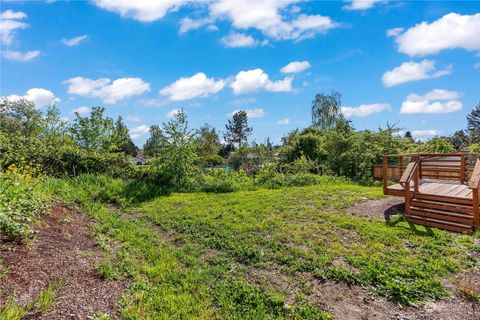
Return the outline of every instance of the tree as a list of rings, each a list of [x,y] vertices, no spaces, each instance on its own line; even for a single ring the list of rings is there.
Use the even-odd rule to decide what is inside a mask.
[[[70,128],[70,132],[73,138],[80,147],[90,151],[107,151],[109,152],[116,148],[114,136],[114,124],[112,119],[108,117],[104,117],[105,108],[101,107],[94,107],[91,112],[89,117],[82,117],[79,113],[75,113],[75,118]]]
[[[410,131],[406,131],[405,136],[404,134],[404,138],[411,142],[415,142],[415,141],[411,132]]]
[[[8,135],[21,135],[25,137],[29,137],[40,134],[44,127],[44,119],[42,113],[37,109],[32,101],[25,99],[13,100],[3,99],[0,102],[0,131]]]
[[[452,144],[445,138],[435,137],[428,141],[423,147],[424,152],[433,153],[446,153],[453,152],[454,148]]]
[[[237,144],[239,149],[243,144],[247,144],[247,140],[248,136],[252,133],[253,130],[254,129],[248,126],[248,117],[245,111],[240,110],[234,113],[231,120],[230,118],[226,125],[226,132],[224,138],[226,142],[233,145]]]
[[[472,143],[476,143],[480,142],[480,103],[478,103],[467,116],[467,128],[470,138],[470,142]]]
[[[161,132],[163,132],[158,145],[158,152],[152,162],[160,176],[162,181],[171,184],[178,189],[183,188],[188,188],[188,183],[198,175],[199,171],[196,165],[197,159],[196,149],[193,132],[188,127],[188,121],[185,113],[182,108],[170,121],[163,123]]]
[[[337,120],[344,117],[341,113],[341,95],[338,91],[334,91],[329,95],[321,94],[317,94],[312,102],[312,106],[311,110],[312,116],[312,125],[321,129],[328,129],[334,127]]]
[[[452,144],[456,151],[457,150],[461,150],[467,147],[468,145],[468,137],[463,130],[458,130],[450,137],[449,138],[450,143]]]
[[[129,134],[129,131],[126,125],[125,125],[121,116],[119,116],[116,121],[114,126],[113,139],[113,145],[118,149],[113,151],[119,151],[132,156],[136,156],[138,152],[138,148],[137,148]]]
[[[162,140],[163,142],[164,136],[162,130],[159,125],[152,125],[150,128],[150,136],[145,143],[143,147],[144,152],[145,156],[150,157],[154,157],[159,154],[161,146]]]
[[[207,163],[210,160],[214,160],[219,157],[218,153],[220,149],[220,144],[219,137],[215,129],[207,124],[203,124],[197,132],[197,140],[196,138],[197,146],[197,152],[203,164]]]

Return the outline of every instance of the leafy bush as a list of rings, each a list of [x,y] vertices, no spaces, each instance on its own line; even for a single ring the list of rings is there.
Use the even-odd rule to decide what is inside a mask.
[[[31,227],[33,221],[43,212],[48,208],[47,196],[36,187],[41,180],[38,169],[28,165],[21,167],[12,164],[5,173],[0,173],[0,231],[2,235],[15,239],[20,239],[31,238],[34,233]]]
[[[226,172],[222,170],[209,170],[203,177],[201,186],[200,190],[205,192],[216,193],[225,193],[243,190],[251,190],[255,188],[253,179],[247,175],[244,171],[232,172]]]

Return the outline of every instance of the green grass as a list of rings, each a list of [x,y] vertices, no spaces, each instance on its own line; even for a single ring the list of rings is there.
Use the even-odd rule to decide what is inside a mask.
[[[267,277],[251,276],[260,271],[267,274],[274,269],[295,279],[298,272],[308,273],[318,281],[333,281],[366,287],[379,296],[403,304],[417,304],[445,297],[449,293],[441,284],[442,279],[452,274],[479,265],[473,253],[480,250],[473,237],[412,226],[399,217],[387,224],[379,218],[354,217],[345,209],[364,198],[383,198],[381,188],[360,186],[341,180],[326,178],[319,185],[271,190],[242,191],[225,194],[199,193],[172,193],[141,202],[124,196],[122,181],[88,176],[75,181],[51,180],[45,184],[50,191],[65,200],[78,202],[97,219],[96,235],[106,252],[105,259],[99,269],[101,276],[111,279],[130,278],[133,284],[120,300],[122,317],[126,319],[158,319],[181,318],[212,319],[329,319],[328,315],[309,303],[305,293],[292,297],[290,293],[272,285]],[[104,203],[112,199],[122,208],[108,209]],[[295,302],[287,306],[286,300]],[[302,286],[299,280],[295,285]]]
[[[60,296],[63,288],[67,284],[63,281],[52,281],[47,287],[47,288],[40,292],[34,300],[26,304],[20,304],[16,302],[13,296],[8,299],[4,306],[0,307],[0,319],[5,320],[21,320],[28,316],[33,318],[34,317],[43,314],[52,308]]]

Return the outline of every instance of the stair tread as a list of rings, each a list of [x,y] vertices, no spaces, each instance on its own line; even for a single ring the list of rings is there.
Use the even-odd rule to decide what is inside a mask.
[[[470,218],[474,217],[472,213],[453,212],[436,209],[430,208],[419,207],[415,206],[411,206],[411,209],[419,211],[425,211],[429,212],[434,213],[445,215],[461,217]]]
[[[419,216],[414,214],[410,214],[406,217],[409,218],[419,220],[427,221],[428,222],[432,222],[443,225],[447,225],[462,228],[471,228],[471,225],[469,224],[465,224],[448,221],[435,219],[434,218]]]

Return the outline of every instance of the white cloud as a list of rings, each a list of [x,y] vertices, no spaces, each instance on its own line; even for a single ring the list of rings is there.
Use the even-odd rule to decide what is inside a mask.
[[[17,29],[25,29],[29,25],[19,20],[25,19],[27,16],[24,12],[20,12],[9,10],[7,10],[0,13],[0,39],[2,44],[7,45],[11,44],[14,36]]]
[[[24,96],[12,95],[1,98],[15,101],[21,99],[25,99],[33,102],[37,108],[41,108],[55,104],[62,101],[54,95],[52,91],[41,88],[33,88],[28,90]]]
[[[300,39],[314,36],[315,34],[325,32],[333,28],[338,27],[338,24],[332,21],[329,17],[318,15],[310,15],[291,13],[294,19],[288,19],[282,14],[288,6],[295,2],[295,0],[248,1],[242,1],[220,0],[221,1],[211,2],[209,7],[211,19],[225,19],[230,20],[235,29],[246,30],[251,28],[259,30],[265,35],[276,40],[295,39]]]
[[[126,120],[132,122],[136,123],[141,122],[141,118],[137,115],[127,115],[126,118]]]
[[[264,112],[263,108],[257,108],[255,109],[251,109],[243,110],[247,113],[247,117],[250,118],[263,118],[265,115],[265,110]],[[237,109],[228,114],[228,116],[232,116],[241,110]]]
[[[311,64],[307,61],[301,61],[303,62],[298,61],[294,61],[292,62],[291,62],[282,68],[280,70],[281,73],[298,73],[303,71],[311,67]]]
[[[480,13],[472,15],[462,15],[455,13],[450,13],[431,23],[425,22],[420,23],[415,26],[410,28],[396,36],[396,42],[398,45],[398,50],[411,56],[421,55],[434,54],[446,49],[461,48],[468,50],[480,50]]]
[[[232,104],[236,106],[239,106],[247,104],[255,103],[256,101],[256,99],[251,97],[250,98],[236,99],[232,101]]]
[[[91,107],[86,106],[83,106],[76,108],[70,111],[72,112],[69,113],[73,114],[76,113],[80,114],[84,114],[89,113],[91,109],[89,108]]]
[[[435,89],[422,96],[423,95],[409,94],[403,102],[400,113],[405,114],[419,114],[423,113],[430,114],[442,114],[454,112],[461,110],[463,108],[463,104],[457,99],[461,96],[459,92],[440,89]]]
[[[293,78],[289,77],[285,77],[283,80],[273,81],[270,80],[268,75],[261,69],[257,68],[252,70],[244,71],[240,71],[235,77],[234,81],[230,85],[230,86],[235,94],[240,94],[245,93],[256,92],[260,90],[264,90],[272,92],[288,92],[292,91],[292,85],[291,85]]]
[[[376,4],[384,0],[349,0],[350,4],[343,7],[344,9],[349,10],[366,10],[371,8]]]
[[[166,114],[166,115],[168,118],[172,118],[181,111],[179,110],[181,109],[173,109]]]
[[[213,31],[211,27],[211,26],[216,27],[210,23],[212,23],[212,19],[208,18],[198,19],[192,19],[187,17],[182,19],[181,18],[179,33],[183,34],[191,30],[194,30],[202,27],[206,25],[209,25],[211,31]]]
[[[278,124],[282,125],[286,125],[290,124],[291,120],[288,118],[284,119],[282,119],[277,121]]]
[[[111,82],[111,80],[107,78],[100,78],[96,80],[80,77],[75,77],[63,82],[68,84],[68,93],[88,97],[101,99],[104,103],[113,104],[123,99],[138,95],[150,90],[150,84],[145,82],[140,78],[120,78]]]
[[[151,0],[94,0],[94,3],[99,7],[119,14],[123,17],[133,18],[133,19],[144,22],[152,22],[161,19],[169,12],[176,11],[183,5],[190,1],[184,0],[163,0],[159,1]]]
[[[387,32],[386,31],[388,37],[393,37],[397,36],[404,31],[404,28],[391,28],[393,29],[388,29]]]
[[[419,138],[431,136],[436,136],[440,134],[441,132],[441,131],[433,129],[427,129],[425,130],[413,130],[412,133],[413,136]]]
[[[130,129],[129,132],[132,139],[135,139],[149,132],[150,128],[149,126],[145,125],[141,125]]]
[[[437,70],[435,66],[435,62],[431,60],[424,60],[418,63],[412,61],[403,63],[399,66],[389,71],[385,72],[382,78],[383,85],[386,87],[391,87],[403,83],[425,79],[437,78],[441,76],[450,74],[451,72],[450,68],[445,69],[441,70]]]
[[[220,41],[227,47],[233,48],[242,47],[251,47],[256,46],[257,42],[252,36],[239,33],[233,33],[228,35],[221,38]]]
[[[378,113],[383,111],[390,110],[391,108],[390,104],[386,103],[376,103],[374,104],[363,104],[357,107],[342,107],[341,110],[343,114],[347,117],[355,116],[362,117],[368,116],[372,114]]]
[[[23,52],[7,50],[3,52],[3,56],[7,59],[20,62],[24,62],[29,61],[37,57],[40,53],[40,51],[38,50]]]
[[[86,35],[83,35],[75,37],[68,39],[63,39],[61,40],[63,44],[64,44],[67,46],[75,46],[79,44],[82,41],[88,38],[88,36]]]
[[[170,100],[175,101],[179,101],[191,99],[198,97],[207,97],[208,95],[216,93],[223,89],[226,84],[226,81],[221,79],[216,81],[214,78],[208,78],[205,74],[200,72],[191,77],[187,78],[183,77],[177,80],[173,83],[166,87],[161,89],[159,93],[164,96],[168,96]]]

